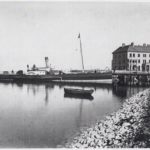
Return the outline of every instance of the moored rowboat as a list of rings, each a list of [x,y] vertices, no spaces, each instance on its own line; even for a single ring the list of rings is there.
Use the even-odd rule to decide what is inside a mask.
[[[90,95],[95,91],[92,89],[86,89],[72,88],[64,88],[65,95],[66,94],[72,94],[79,95],[83,95],[88,96],[86,95]]]

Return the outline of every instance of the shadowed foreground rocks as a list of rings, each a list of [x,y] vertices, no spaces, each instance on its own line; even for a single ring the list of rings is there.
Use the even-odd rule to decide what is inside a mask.
[[[70,148],[135,148],[145,148],[150,147],[150,110],[150,91],[149,89],[144,91],[143,91],[128,99],[126,99],[121,108],[116,112],[106,117],[105,120],[96,123],[96,125],[95,125],[90,128],[86,129],[82,129],[80,133],[79,133],[71,139],[66,143],[65,147]]]

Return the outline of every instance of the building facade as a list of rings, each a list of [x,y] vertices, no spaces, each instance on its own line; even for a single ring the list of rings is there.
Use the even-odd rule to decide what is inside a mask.
[[[118,70],[135,71],[145,71],[149,72],[150,70],[150,45],[144,44],[142,46],[140,45],[134,45],[134,43],[132,43],[129,45],[122,44],[122,46],[121,46],[112,53],[113,55],[112,66],[112,70]]]

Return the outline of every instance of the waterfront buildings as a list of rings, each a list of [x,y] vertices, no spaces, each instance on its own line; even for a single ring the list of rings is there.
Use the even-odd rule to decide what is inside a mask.
[[[148,44],[138,45],[134,45],[134,43],[129,44],[131,45],[125,45],[123,42],[122,46],[121,46],[115,50],[112,54],[113,54],[112,66],[112,70],[114,71],[118,70],[131,71],[141,72],[145,71],[149,72],[150,70],[150,45]]]
[[[48,57],[45,57],[45,67],[36,67],[35,63],[31,69],[30,69],[28,64],[27,66],[27,74],[30,75],[46,75],[50,73],[52,69],[51,68],[49,64],[49,60]]]

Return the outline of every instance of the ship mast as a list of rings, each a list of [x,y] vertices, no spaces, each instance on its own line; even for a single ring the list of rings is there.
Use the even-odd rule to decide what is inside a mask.
[[[84,70],[85,72],[84,67],[83,54],[82,50],[82,46],[80,32],[78,36],[78,37],[80,41],[80,50],[82,63],[82,70],[84,73]]]

